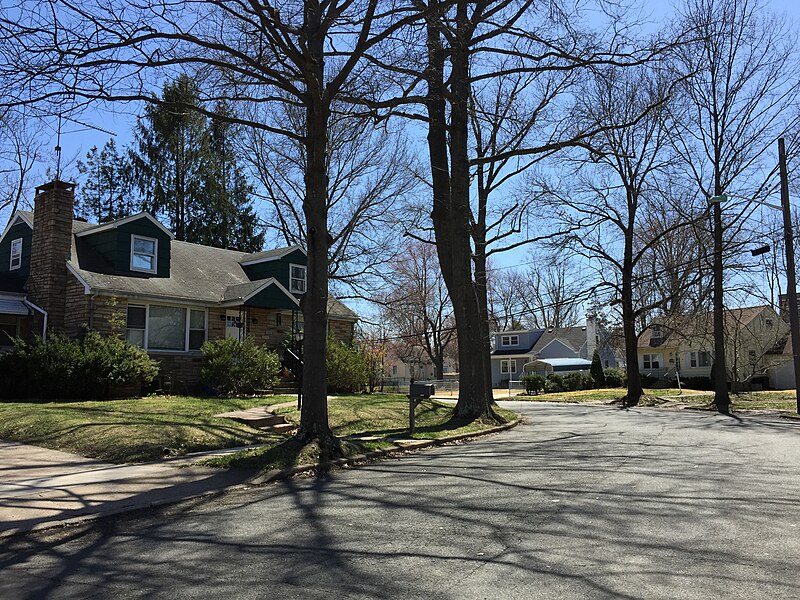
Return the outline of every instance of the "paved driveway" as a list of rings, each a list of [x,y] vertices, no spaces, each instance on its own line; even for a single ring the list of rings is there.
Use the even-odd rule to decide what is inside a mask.
[[[522,404],[528,423],[508,432],[461,445],[435,449],[318,478],[298,479],[141,514],[107,519],[88,528],[6,541],[0,553],[0,598],[421,598],[514,598],[525,599],[588,598],[707,599],[798,598],[800,588],[800,426],[787,421],[747,418],[741,421],[705,413],[636,409],[625,412],[607,407]]]

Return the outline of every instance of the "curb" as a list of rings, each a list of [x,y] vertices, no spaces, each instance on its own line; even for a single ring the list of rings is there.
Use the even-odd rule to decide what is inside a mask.
[[[401,444],[396,444],[389,448],[376,450],[353,456],[320,463],[310,463],[285,469],[274,470],[256,476],[248,481],[246,485],[260,485],[287,479],[297,474],[329,469],[339,466],[349,466],[411,450],[417,450],[435,446],[442,446],[446,444],[496,433],[513,428],[522,422],[524,418],[520,417],[508,423],[477,432],[472,432],[434,439],[413,441]]]
[[[313,472],[319,470],[328,470],[334,467],[349,466],[411,450],[417,450],[435,446],[441,446],[456,442],[501,432],[512,428],[522,423],[524,418],[520,417],[508,423],[477,432],[472,432],[435,439],[414,441],[400,445],[396,444],[391,447],[322,463],[311,463],[255,475],[245,481],[224,487],[199,493],[171,498],[165,498],[110,510],[70,517],[61,520],[37,523],[25,529],[0,531],[0,540],[13,538],[27,533],[79,526],[103,518],[121,514],[132,513],[174,504],[194,499],[219,496],[227,492],[285,480],[297,474]],[[178,456],[168,460],[179,460]]]

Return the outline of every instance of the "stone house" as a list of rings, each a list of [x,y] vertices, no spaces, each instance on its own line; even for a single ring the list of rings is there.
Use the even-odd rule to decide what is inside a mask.
[[[306,289],[306,251],[296,246],[255,253],[245,253],[179,241],[151,215],[145,212],[100,225],[73,219],[74,184],[57,181],[36,188],[34,212],[15,211],[0,238],[0,345],[10,345],[10,337],[46,336],[50,332],[61,332],[74,338],[87,328],[106,334],[122,334],[130,343],[143,347],[161,364],[161,377],[172,382],[177,391],[198,389],[203,358],[199,349],[206,340],[252,337],[258,343],[281,351],[285,341],[302,339],[301,298]],[[328,299],[328,325],[331,335],[350,342],[358,316],[337,299]]]

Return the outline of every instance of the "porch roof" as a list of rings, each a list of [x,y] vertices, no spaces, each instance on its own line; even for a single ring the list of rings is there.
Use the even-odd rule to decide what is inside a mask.
[[[0,296],[0,314],[22,316],[30,316],[32,313],[29,307],[22,298],[11,296]]]

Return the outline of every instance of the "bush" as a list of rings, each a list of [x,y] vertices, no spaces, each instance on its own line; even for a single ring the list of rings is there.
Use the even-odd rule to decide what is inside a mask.
[[[562,379],[567,391],[574,391],[592,389],[594,385],[594,381],[592,377],[589,373],[581,372],[574,372],[566,374]]]
[[[327,355],[326,362],[328,374],[328,393],[359,393],[365,390],[368,381],[369,371],[368,362],[364,352],[355,344],[346,344],[329,336],[327,343]]]
[[[567,391],[567,389],[562,376],[555,374],[548,375],[545,387],[545,391],[549,393],[554,393]]]
[[[593,379],[595,387],[600,388],[606,387],[606,383],[604,373],[600,356],[598,351],[596,349],[593,354],[590,370],[590,373]]]
[[[546,380],[543,376],[535,374],[527,374],[522,377],[521,380],[525,387],[527,394],[537,394],[544,390],[546,385]]]
[[[607,387],[617,387],[621,388],[627,386],[627,375],[625,370],[617,368],[609,368],[604,370],[605,383]]]
[[[658,378],[654,376],[646,374],[641,374],[640,378],[641,378],[642,387],[648,388],[652,387],[658,380]]]
[[[703,377],[692,377],[682,378],[681,382],[683,386],[691,389],[702,390],[714,390],[714,383],[711,378],[702,376]]]
[[[66,399],[105,398],[109,396],[113,386],[148,385],[158,373],[158,363],[151,359],[143,349],[133,346],[117,336],[105,337],[96,332],[90,331],[80,340],[74,340],[58,334],[51,335],[45,342],[38,338],[29,343],[16,339],[14,350],[0,357],[0,382],[3,397],[26,398],[59,398]]]
[[[261,390],[273,387],[277,382],[281,367],[280,361],[276,353],[256,344],[252,338],[248,337],[241,341],[234,339],[221,339],[205,342],[201,349],[207,361],[207,365],[201,371],[201,382],[206,386],[215,390],[224,395],[235,395],[251,394]]]

